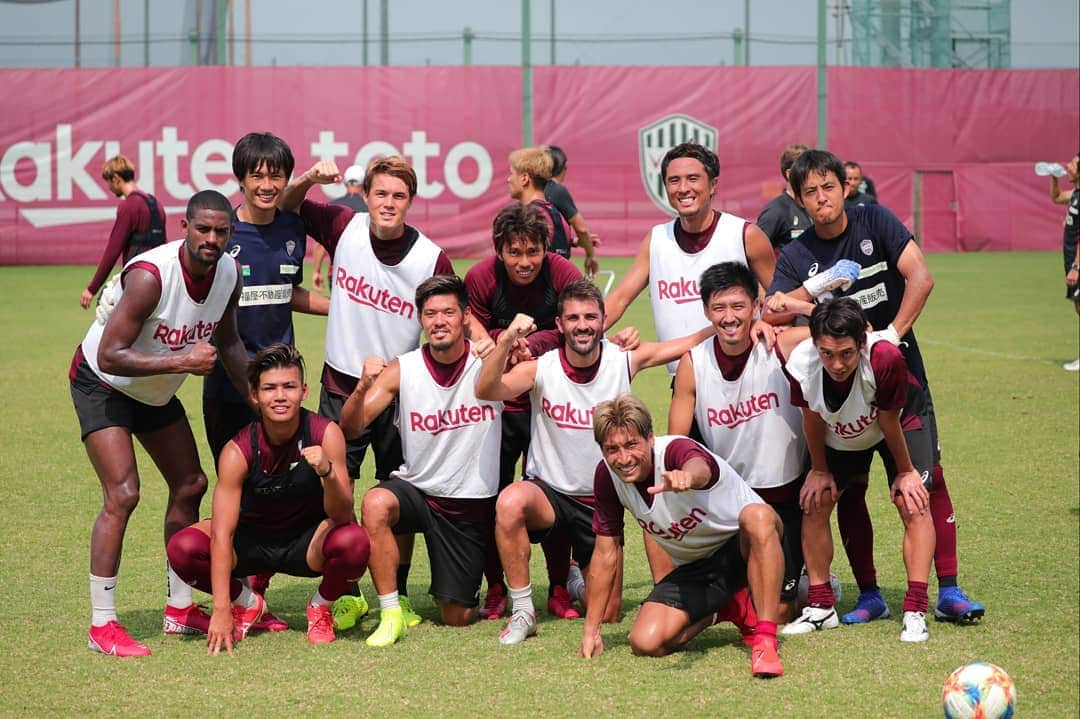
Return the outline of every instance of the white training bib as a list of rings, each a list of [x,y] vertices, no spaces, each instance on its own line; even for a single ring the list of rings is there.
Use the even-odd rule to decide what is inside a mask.
[[[421,330],[418,311],[414,304],[416,286],[432,276],[440,251],[439,247],[422,234],[399,265],[387,266],[378,260],[371,246],[370,217],[367,213],[356,213],[342,234],[333,257],[333,289],[331,293],[325,345],[325,362],[336,370],[354,377],[362,377],[364,360],[368,356],[377,356],[388,360],[419,346]]]
[[[400,364],[400,386],[398,398],[398,421],[405,463],[391,475],[410,482],[429,496],[448,498],[487,498],[498,493],[502,403],[477,399],[474,386],[481,367],[480,359],[468,353],[464,370],[455,384],[445,388],[434,380],[425,362],[420,348],[397,357]]]
[[[866,345],[861,349],[859,363],[850,392],[841,407],[835,411],[830,410],[825,402],[824,391],[825,373],[816,348],[809,338],[800,343],[791,353],[786,365],[789,374],[799,382],[804,398],[810,409],[821,416],[827,427],[825,438],[826,445],[838,450],[855,451],[872,448],[884,438],[878,422],[878,409],[876,405],[876,382],[870,360],[870,348],[881,339],[875,332],[867,333]]]
[[[800,478],[807,464],[807,448],[802,426],[802,412],[791,404],[790,383],[783,371],[778,357],[760,342],[755,344],[740,377],[730,381],[723,377],[716,356],[715,337],[711,337],[691,350],[696,389],[695,417],[700,431],[709,449],[725,459],[750,487],[769,488],[782,486]]]
[[[648,506],[635,487],[619,478],[604,461],[620,501],[631,513],[642,528],[669,554],[676,565],[682,565],[710,556],[739,531],[738,516],[747,504],[762,503],[761,499],[723,459],[713,455],[720,469],[719,480],[709,489],[680,492],[664,492],[654,495],[652,506]],[[670,443],[683,437],[669,435],[655,437],[653,456],[655,485],[661,485],[665,452]]]
[[[692,334],[708,324],[704,316],[698,281],[702,273],[714,264],[730,261],[748,266],[743,235],[747,220],[727,213],[721,213],[712,236],[704,249],[694,255],[683,251],[675,240],[674,221],[654,226],[650,241],[649,289],[654,324],[660,342]],[[669,374],[674,375],[678,364],[677,360],[666,364]]]
[[[158,270],[161,281],[161,294],[157,304],[130,348],[143,353],[162,356],[188,352],[197,342],[210,342],[236,287],[237,271],[235,260],[229,254],[222,254],[217,263],[210,291],[204,302],[196,302],[188,294],[180,261],[180,253],[185,240],[177,240],[154,248],[134,257],[125,264],[125,268],[136,262],[153,264]],[[98,356],[104,325],[94,321],[81,344],[88,365],[102,381],[138,401],[153,406],[163,406],[171,400],[188,375],[184,374],[165,374],[131,377],[110,374],[99,369]],[[114,295],[118,303],[124,291],[118,282]]]
[[[534,386],[530,393],[532,434],[526,465],[526,476],[539,478],[558,491],[568,495],[589,496],[593,494],[593,479],[596,466],[602,458],[599,446],[594,440],[592,422],[595,405],[630,391],[629,354],[606,340],[602,340],[600,363],[596,375],[591,382],[580,384],[568,377],[562,365],[559,350],[552,350],[542,355],[537,361]]]

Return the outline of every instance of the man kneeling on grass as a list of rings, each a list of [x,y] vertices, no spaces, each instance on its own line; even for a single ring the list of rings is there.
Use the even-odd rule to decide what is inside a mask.
[[[250,395],[260,417],[227,443],[221,455],[213,498],[213,516],[176,533],[167,545],[168,556],[177,575],[194,587],[213,594],[213,612],[207,634],[209,652],[217,655],[223,647],[231,653],[234,642],[242,639],[265,612],[265,600],[247,586],[243,578],[253,574],[279,573],[323,579],[307,607],[308,641],[318,644],[334,641],[332,603],[366,570],[370,547],[366,532],[355,523],[352,485],[346,473],[344,436],[337,424],[300,407],[307,394],[302,357],[291,345],[273,344],[256,353],[248,365]]]
[[[716,612],[727,607],[734,594],[749,584],[758,621],[751,642],[751,671],[756,677],[769,678],[784,674],[777,651],[776,624],[784,560],[781,548],[782,525],[778,516],[724,461],[693,440],[679,436],[653,436],[651,414],[642,402],[629,394],[598,404],[593,417],[594,435],[604,458],[597,466],[594,482],[596,542],[586,587],[589,599],[580,653],[588,659],[603,652],[600,618],[614,585],[622,551],[624,506],[671,558],[676,568],[658,582],[642,606],[628,637],[635,655],[664,656],[680,648],[715,621]]]

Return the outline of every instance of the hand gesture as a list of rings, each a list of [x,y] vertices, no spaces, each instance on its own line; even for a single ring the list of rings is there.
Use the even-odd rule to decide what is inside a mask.
[[[648,487],[647,492],[652,495],[654,495],[669,491],[678,492],[682,492],[693,489],[693,478],[691,474],[682,470],[662,471],[661,478],[661,484]]]
[[[215,347],[209,343],[200,341],[195,344],[187,354],[186,358],[187,370],[190,374],[201,376],[209,375],[213,370],[217,359],[217,351]]]
[[[382,372],[386,368],[387,364],[383,358],[375,356],[368,356],[364,362],[361,379],[360,381],[365,389],[370,388],[374,383],[376,379]]]
[[[342,176],[335,162],[331,160],[323,160],[318,162],[304,174],[304,178],[316,184],[321,184],[340,183],[342,180]]]
[[[313,271],[312,276],[312,285],[314,289],[321,292],[324,288],[325,282],[325,277],[323,273],[319,271]]]
[[[916,470],[899,473],[894,480],[892,488],[893,498],[898,507],[910,517],[914,517],[917,514],[923,514],[929,510],[929,493],[920,475]]]
[[[634,351],[640,344],[640,334],[636,327],[629,326],[624,328],[612,336],[610,340],[624,351]]]
[[[750,333],[752,343],[760,340],[764,341],[767,350],[771,351],[776,341],[776,333],[772,325],[760,319],[755,321],[751,327]]]
[[[81,294],[80,299],[80,305],[84,310],[88,308],[90,304],[93,299],[93,295],[88,289],[84,289]]]
[[[211,616],[207,634],[207,641],[208,655],[219,655],[223,646],[229,654],[233,654],[233,642],[234,624],[231,611],[214,611]]]
[[[315,473],[321,477],[328,474],[332,470],[332,465],[326,457],[321,446],[317,445],[314,445],[301,448],[302,456]]]
[[[833,475],[827,471],[811,470],[808,474],[799,495],[799,505],[806,514],[820,509],[822,500],[827,493],[831,493],[832,501],[835,502],[838,492]]]
[[[587,257],[586,256],[584,264],[586,277],[590,279],[596,276],[599,271],[600,267],[595,255],[591,255]]]
[[[482,360],[486,359],[495,349],[495,342],[488,337],[485,337],[480,340],[471,343],[471,353]]]
[[[500,337],[506,337],[508,342],[516,342],[523,339],[536,330],[535,320],[530,316],[519,312],[513,319],[507,328]]]

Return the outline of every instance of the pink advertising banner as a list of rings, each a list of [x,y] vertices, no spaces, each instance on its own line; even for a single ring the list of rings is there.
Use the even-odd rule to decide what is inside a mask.
[[[272,131],[291,143],[300,173],[318,159],[334,159],[341,168],[384,154],[403,154],[417,170],[420,191],[408,218],[455,257],[480,256],[490,252],[490,221],[508,198],[504,182],[508,153],[521,144],[522,73],[514,67],[356,68],[211,68],[0,71],[0,90],[13,102],[0,119],[0,264],[96,263],[103,247],[118,204],[99,177],[102,161],[121,151],[137,164],[139,186],[157,195],[169,212],[168,234],[176,237],[184,204],[193,191],[214,187],[240,201],[229,163],[233,143],[249,130]],[[1080,73],[1073,71],[959,71],[832,68],[828,74],[828,147],[845,159],[856,159],[875,182],[880,196],[932,251],[1051,249],[1060,246],[1062,209],[1048,201],[1048,180],[1031,172],[1036,160],[1066,161],[1080,147]],[[816,143],[816,84],[814,68],[537,67],[533,71],[533,122],[535,143],[562,145],[569,157],[567,184],[607,255],[631,255],[650,226],[670,216],[659,182],[659,161],[668,147],[687,138],[715,147],[722,165],[715,206],[750,219],[782,188],[777,158],[790,142]],[[324,201],[344,192],[340,185],[312,189],[311,197]]]

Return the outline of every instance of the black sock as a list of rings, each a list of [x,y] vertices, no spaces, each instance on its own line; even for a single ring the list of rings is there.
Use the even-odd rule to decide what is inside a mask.
[[[411,564],[403,563],[398,566],[396,575],[397,591],[400,596],[408,596],[407,583]]]

